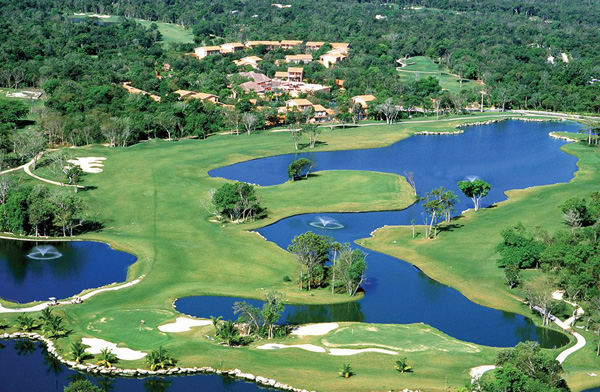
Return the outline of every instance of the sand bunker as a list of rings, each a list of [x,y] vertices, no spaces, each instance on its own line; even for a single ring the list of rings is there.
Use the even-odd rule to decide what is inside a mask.
[[[170,323],[159,326],[158,329],[163,332],[169,332],[173,333],[184,332],[190,331],[192,327],[203,326],[212,324],[211,320],[201,320],[193,319],[185,317],[178,317],[174,323]]]
[[[99,173],[103,171],[103,165],[102,161],[107,159],[104,157],[80,157],[73,160],[68,160],[69,163],[80,166],[83,172],[88,173]]]
[[[376,348],[367,348],[365,349],[330,349],[329,355],[340,356],[346,356],[358,354],[366,352],[373,352],[392,355],[397,355],[398,353],[394,351]]]
[[[291,335],[308,336],[324,335],[340,326],[336,323],[318,323],[320,324],[315,324],[303,326],[298,328],[291,332]]]
[[[471,376],[472,382],[481,378],[484,373],[491,370],[495,369],[497,367],[494,365],[484,365],[476,367],[470,369],[469,375]]]
[[[277,344],[273,343],[271,344],[265,344],[257,347],[257,349],[265,350],[269,350],[289,348],[299,348],[307,351],[323,353],[327,351],[324,348],[310,344],[289,345]]]
[[[103,348],[107,348],[121,360],[137,360],[145,357],[147,354],[140,351],[133,350],[128,348],[117,348],[117,344],[106,341],[101,339],[91,338],[82,338],[82,343],[91,347],[85,350],[91,354],[99,354]]]

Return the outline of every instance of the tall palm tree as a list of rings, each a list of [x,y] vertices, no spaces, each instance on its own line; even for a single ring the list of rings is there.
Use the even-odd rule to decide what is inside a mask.
[[[341,250],[342,246],[339,242],[333,242],[331,245],[331,249],[334,253],[333,258],[332,264],[333,262],[332,268],[331,268],[333,272],[332,279],[332,294],[334,294],[335,286],[335,270],[337,257],[337,253]]]
[[[174,366],[177,361],[169,355],[168,351],[161,346],[157,350],[153,350],[147,357],[147,361],[150,366],[150,370],[164,369],[170,366]]]
[[[97,364],[100,366],[109,368],[118,361],[117,357],[110,349],[105,347],[106,348],[103,348],[98,356],[98,359]]]

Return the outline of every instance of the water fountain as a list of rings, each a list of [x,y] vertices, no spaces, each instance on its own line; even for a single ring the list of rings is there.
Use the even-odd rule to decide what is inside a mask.
[[[62,255],[54,246],[48,245],[40,245],[34,247],[27,255],[28,258],[36,260],[51,260],[56,259],[61,257]]]
[[[469,182],[473,182],[481,178],[477,177],[479,176],[473,175],[468,175],[470,176],[466,176],[466,180],[471,181]]]
[[[332,230],[344,228],[344,225],[340,223],[336,220],[332,218],[326,217],[321,217],[319,216],[315,222],[310,222],[309,225],[316,228],[323,229]]]

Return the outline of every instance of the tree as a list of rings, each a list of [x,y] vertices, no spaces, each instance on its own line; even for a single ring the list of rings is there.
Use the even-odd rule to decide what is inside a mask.
[[[393,123],[397,116],[399,112],[396,106],[391,98],[387,98],[384,102],[376,106],[376,110],[385,117],[387,125]]]
[[[68,385],[64,388],[64,392],[104,392],[101,388],[95,385],[87,379],[82,379],[73,381]]]
[[[512,263],[505,266],[504,271],[505,280],[510,289],[511,289],[517,286],[520,282],[521,281],[520,276],[520,271],[518,265]]]
[[[218,328],[217,329],[216,334],[226,345],[231,347],[240,344],[241,340],[240,332],[233,321],[228,320],[217,324]]]
[[[323,266],[328,259],[331,241],[331,238],[313,233],[311,230],[293,238],[292,243],[288,246],[288,250],[296,255],[301,264],[300,279],[300,287],[309,290],[312,288],[313,284],[320,285],[324,269]]]
[[[347,378],[348,378],[355,374],[354,373],[351,368],[350,364],[342,364],[342,366],[338,374],[340,377]]]
[[[254,131],[257,125],[258,121],[258,117],[254,114],[250,112],[244,112],[242,116],[242,121],[241,121],[249,136],[253,131]]]
[[[234,108],[232,109],[228,109],[225,111],[226,123],[235,131],[236,135],[239,135],[240,128],[242,121],[242,114],[238,109]]]
[[[355,295],[364,280],[365,272],[367,265],[365,260],[366,256],[360,249],[351,249],[350,244],[344,244],[340,249],[334,269],[339,285],[345,288],[346,293],[351,296]]]
[[[237,322],[246,325],[246,333],[251,336],[254,332],[258,332],[263,323],[262,324],[262,320],[261,309],[253,306],[244,301],[236,301],[233,306],[233,310],[234,314],[239,315]]]
[[[314,165],[311,161],[305,158],[300,158],[300,159],[293,161],[289,166],[287,171],[288,177],[292,182],[298,179],[302,176],[308,177],[309,174]]]
[[[38,132],[31,130],[13,134],[13,149],[21,161],[26,161],[33,160],[32,169],[35,170],[37,159],[46,146],[46,140]]]
[[[102,349],[101,350],[101,351],[98,355],[97,360],[98,358],[97,365],[98,365],[102,367],[106,367],[109,368],[118,361],[117,357],[114,353],[113,354],[111,349],[110,349],[106,347]]]
[[[541,276],[530,282],[526,282],[523,287],[525,298],[529,305],[530,309],[532,308],[538,311],[542,317],[543,325],[549,325],[552,314],[552,311],[561,303],[553,298],[552,293],[554,289],[552,283],[549,278],[545,276]]]
[[[314,148],[317,141],[317,139],[321,132],[321,130],[317,124],[311,123],[307,123],[302,125],[302,133],[306,134],[308,136],[309,140],[309,144],[311,148]]]
[[[267,331],[267,338],[272,340],[273,336],[274,326],[281,316],[281,314],[284,310],[285,306],[284,307],[285,294],[278,292],[274,290],[270,290],[266,295],[266,300],[261,311],[261,315],[263,320],[263,326]]]
[[[571,197],[563,202],[560,206],[560,208],[563,213],[563,218],[566,224],[570,226],[573,231],[582,226],[593,222],[592,221],[588,208],[586,200],[583,198]]]
[[[146,360],[151,370],[164,369],[169,368],[167,367],[175,366],[177,360],[172,357],[167,350],[161,346],[156,350],[152,350],[146,358]]]
[[[30,316],[23,314],[16,318],[16,322],[17,322],[20,329],[27,332],[30,332],[35,329],[39,327],[38,323],[36,323],[35,319]]]
[[[66,237],[68,232],[70,236],[73,236],[73,229],[83,224],[84,218],[83,214],[85,210],[85,203],[77,195],[60,192],[52,194],[51,201],[55,208],[53,210],[54,214],[53,219],[54,224],[62,228],[63,236]]]
[[[541,255],[545,248],[544,244],[534,238],[532,234],[527,231],[523,224],[519,222],[513,227],[508,228],[501,231],[501,235],[503,239],[495,248],[496,252],[501,254],[498,261],[498,265],[505,268],[513,265],[519,268],[536,268],[540,265]]]
[[[212,200],[215,206],[220,214],[228,217],[230,221],[243,222],[248,219],[255,219],[258,215],[265,211],[260,205],[259,200],[255,193],[253,186],[245,183],[228,183],[220,187],[214,194]]]
[[[491,185],[488,183],[480,179],[477,179],[473,181],[459,181],[458,184],[459,189],[468,197],[471,198],[474,203],[475,212],[479,209],[480,205],[480,200],[488,194],[491,189]]]
[[[297,124],[290,124],[289,127],[290,133],[292,138],[294,142],[295,149],[298,150],[299,148],[299,142],[301,137],[303,133],[303,129],[301,128],[297,128]]]
[[[86,360],[87,359],[92,358],[92,355],[86,352],[86,348],[85,347],[81,341],[76,341],[78,342],[73,342],[71,345],[71,356],[75,362],[75,363],[79,364]]]
[[[563,392],[570,391],[562,377],[563,370],[561,364],[548,354],[542,350],[537,342],[528,342],[520,342],[516,347],[504,350],[499,353],[496,360],[495,381],[490,385],[484,386],[484,390],[497,391],[517,391],[529,392],[542,391]]]
[[[407,358],[405,357],[400,360],[396,361],[396,365],[393,368],[402,374],[410,372],[413,372],[412,367],[407,364]]]
[[[432,237],[432,232],[435,227],[435,231],[433,237],[437,236],[437,225],[442,216],[449,221],[450,214],[457,200],[456,196],[452,191],[447,191],[444,187],[440,187],[429,192],[419,199],[421,201],[425,216],[426,232],[425,234],[428,239]]]

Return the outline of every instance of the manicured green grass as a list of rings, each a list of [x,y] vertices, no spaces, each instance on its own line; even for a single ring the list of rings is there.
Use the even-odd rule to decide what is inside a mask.
[[[529,315],[529,309],[520,303],[521,289],[510,290],[504,282],[502,270],[495,264],[498,257],[493,248],[501,241],[500,230],[521,221],[528,228],[541,227],[551,232],[565,228],[558,205],[570,197],[588,197],[592,192],[597,191],[600,183],[600,150],[580,144],[574,143],[563,146],[565,151],[578,157],[579,169],[571,183],[538,187],[508,192],[509,200],[498,204],[496,208],[484,209],[478,212],[470,211],[465,215],[457,218],[435,240],[425,240],[422,234],[423,229],[419,228],[420,236],[413,240],[411,227],[388,227],[377,231],[374,237],[358,241],[361,245],[412,262],[432,278],[456,288],[470,299],[483,305]],[[600,359],[591,357],[588,346],[569,358],[565,365],[569,373],[566,378],[575,385],[583,385],[589,377],[585,375],[591,367],[600,367]],[[536,274],[532,272],[523,275],[527,278]]]
[[[355,171],[326,171],[313,173],[308,179],[287,183],[271,187],[258,188],[258,194],[262,199],[265,205],[275,210],[273,217],[278,217],[275,212],[286,210],[286,214],[289,214],[289,210],[321,212],[337,212],[356,211],[361,208],[367,208],[371,210],[386,210],[403,209],[414,202],[414,193],[404,177],[391,174]]]
[[[292,349],[269,351],[258,350],[253,347],[237,349],[222,347],[206,339],[203,335],[212,334],[212,327],[202,327],[183,334],[164,334],[155,327],[173,321],[178,315],[171,305],[176,298],[194,295],[220,295],[263,298],[267,289],[275,289],[285,292],[290,303],[328,303],[350,301],[349,297],[320,289],[310,293],[298,291],[295,283],[284,283],[283,276],[297,277],[299,267],[294,257],[275,245],[248,231],[289,215],[321,211],[360,211],[399,208],[411,202],[411,191],[403,178],[391,174],[341,171],[319,172],[315,178],[257,189],[270,214],[265,220],[246,224],[225,224],[209,222],[209,214],[199,205],[211,188],[216,188],[227,181],[208,177],[207,170],[240,161],[295,151],[289,134],[266,132],[254,135],[217,136],[204,140],[160,141],[156,140],[121,149],[97,146],[69,149],[77,157],[95,156],[106,157],[103,173],[85,175],[85,184],[93,188],[80,193],[90,204],[105,226],[101,231],[85,234],[82,238],[104,241],[116,248],[136,254],[138,262],[129,269],[128,280],[146,274],[142,282],[132,287],[95,296],[80,305],[58,308],[75,332],[58,345],[65,351],[71,342],[84,336],[102,338],[135,349],[149,351],[163,344],[180,362],[180,366],[210,366],[227,369],[237,368],[300,387],[320,390],[411,389],[443,390],[446,375],[450,385],[459,386],[468,381],[469,367],[491,363],[494,351],[452,353],[431,349],[414,355],[415,373],[404,377],[393,370],[394,358],[384,354],[370,353],[349,357],[336,357]],[[386,126],[373,125],[349,129],[324,129],[316,151],[380,147],[410,136],[415,130],[446,131],[461,123],[501,117],[506,115],[486,115],[437,122],[425,119],[411,123]],[[427,348],[440,343],[441,332],[423,333],[423,326],[382,326],[392,346],[407,347],[408,334],[423,335]],[[358,374],[348,380],[335,377],[341,363],[349,361]],[[374,345],[383,341],[367,331],[360,338]],[[123,361],[120,366],[131,367],[144,366],[143,361]],[[447,337],[444,343],[463,347],[463,343],[449,341]],[[335,191],[322,192],[324,186],[339,188]],[[337,344],[351,338],[342,333]],[[144,330],[138,331],[141,319],[146,321]],[[51,175],[45,167],[36,172]],[[17,315],[7,315],[11,324]],[[298,340],[294,338],[284,343],[291,344]]]
[[[428,57],[424,56],[418,56],[416,57],[408,58],[405,62],[408,66],[397,69],[401,77],[402,78],[407,81],[412,81],[432,76],[437,78],[442,88],[447,90],[453,93],[457,93],[461,91],[461,85],[458,75],[452,74],[446,69],[442,69]],[[470,90],[482,86],[476,82],[471,80],[463,79],[462,89]]]

